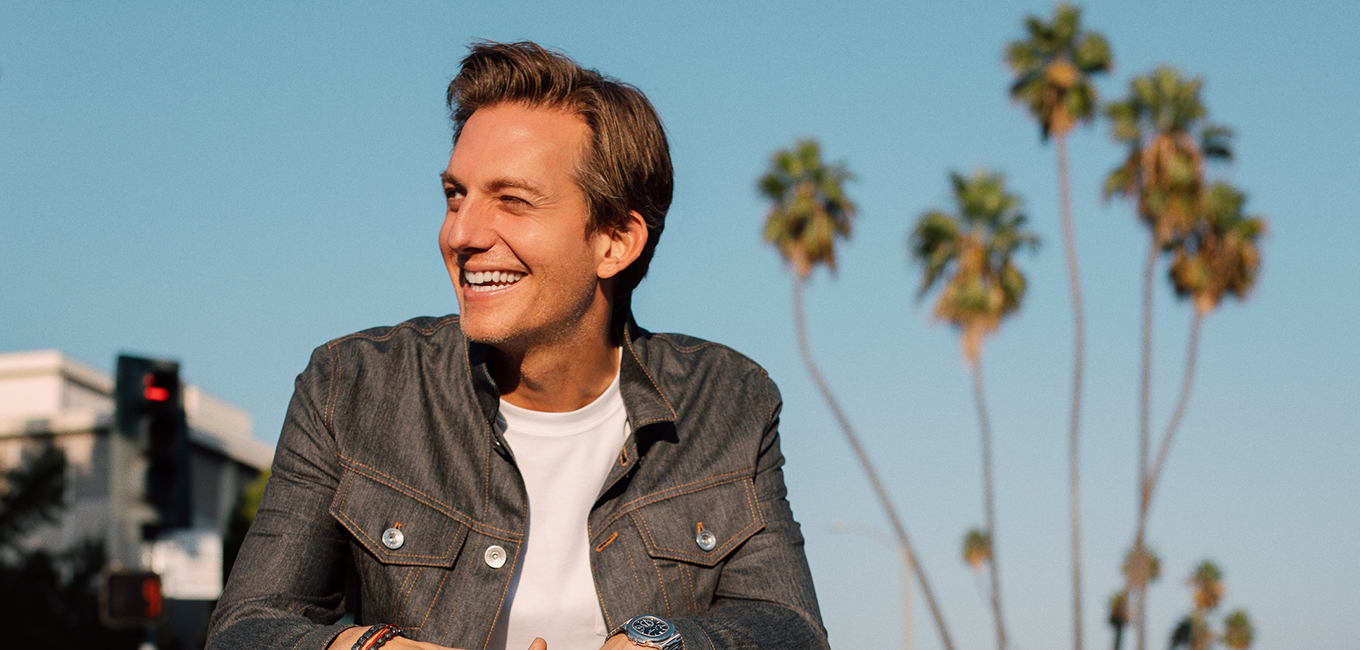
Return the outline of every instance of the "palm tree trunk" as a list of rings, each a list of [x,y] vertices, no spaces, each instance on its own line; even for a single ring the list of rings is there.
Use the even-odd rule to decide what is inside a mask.
[[[1145,524],[1148,507],[1147,475],[1150,437],[1149,429],[1151,377],[1153,334],[1153,290],[1156,264],[1159,254],[1155,233],[1150,233],[1149,247],[1143,276],[1142,325],[1138,424],[1139,428],[1138,471],[1138,522],[1131,562],[1129,600],[1131,618],[1135,628],[1136,650],[1145,650],[1146,625],[1144,617],[1147,577],[1144,573],[1146,568],[1143,548]]]
[[[1074,221],[1071,207],[1070,184],[1065,133],[1055,137],[1055,149],[1057,160],[1061,215],[1066,263],[1073,310],[1073,379],[1068,448],[1071,542],[1072,558],[1073,622],[1074,650],[1083,650],[1083,619],[1080,486],[1079,463],[1079,441],[1084,365],[1084,308],[1080,280]]]
[[[804,312],[803,289],[804,278],[800,276],[794,278],[794,324],[800,353],[811,378],[828,405],[834,417],[850,445],[884,510],[892,526],[901,547],[909,559],[913,570],[919,581],[929,609],[939,632],[945,650],[953,650],[953,644],[942,615],[917,554],[911,545],[905,529],[865,450],[818,369],[812,355],[807,335]]]
[[[990,426],[984,397],[981,360],[980,356],[972,362],[973,387],[979,419],[981,435],[982,467],[984,494],[985,525],[991,551],[989,564],[991,584],[990,597],[995,622],[998,650],[1003,650],[1007,647],[1005,629],[1002,612],[999,578],[997,542],[995,528],[995,513],[991,437]]]
[[[1192,320],[1187,348],[1186,364],[1180,394],[1176,408],[1161,441],[1156,461],[1140,486],[1140,508],[1134,544],[1134,563],[1138,562],[1144,548],[1147,523],[1151,501],[1171,444],[1178,429],[1189,400],[1197,359],[1200,333],[1202,329],[1203,315],[1196,307]],[[1137,640],[1141,649],[1145,639],[1146,588],[1148,576],[1144,573],[1133,578],[1137,584],[1130,586],[1140,591],[1135,612],[1137,624]]]
[[[1147,480],[1148,501],[1150,501],[1156,488],[1171,445],[1180,425],[1190,397],[1197,359],[1200,332],[1201,332],[1204,313],[1195,307],[1193,314],[1187,349],[1186,364],[1179,399],[1160,444],[1157,456]]]

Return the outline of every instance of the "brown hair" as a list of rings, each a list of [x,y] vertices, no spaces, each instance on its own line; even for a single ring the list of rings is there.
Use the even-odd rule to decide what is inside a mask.
[[[589,150],[582,154],[582,164],[572,173],[586,198],[589,213],[588,232],[593,233],[625,224],[630,209],[642,215],[649,237],[638,259],[616,276],[616,325],[626,316],[630,294],[646,273],[660,237],[673,192],[673,172],[664,128],[653,106],[638,88],[580,66],[564,54],[546,49],[533,42],[500,43],[481,41],[472,44],[447,92],[456,143],[468,118],[478,109],[504,103],[563,109],[584,119],[590,131]]]

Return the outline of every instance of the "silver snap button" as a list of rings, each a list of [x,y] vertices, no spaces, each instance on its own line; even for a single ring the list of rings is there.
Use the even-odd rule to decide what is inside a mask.
[[[486,564],[493,569],[499,569],[506,563],[506,552],[500,545],[491,545],[484,551],[484,559]]]
[[[404,543],[404,535],[398,528],[387,528],[381,536],[382,543],[388,548],[392,550],[399,549]]]
[[[717,539],[715,534],[708,530],[701,530],[696,537],[696,542],[699,548],[704,551],[711,551],[717,546]]]

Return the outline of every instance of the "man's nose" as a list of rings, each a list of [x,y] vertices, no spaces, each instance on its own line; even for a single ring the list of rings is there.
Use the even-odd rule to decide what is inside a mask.
[[[471,197],[465,197],[457,212],[449,212],[446,217],[448,222],[445,234],[445,246],[457,253],[472,253],[490,249],[495,241],[494,212],[483,205],[478,201],[470,200]]]

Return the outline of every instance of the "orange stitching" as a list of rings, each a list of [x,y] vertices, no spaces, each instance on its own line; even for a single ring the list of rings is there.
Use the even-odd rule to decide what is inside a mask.
[[[600,544],[595,547],[595,552],[601,552],[609,545],[618,537],[618,533],[616,530],[607,540]]]
[[[393,619],[400,620],[406,602],[414,586],[413,574],[418,575],[418,572],[422,570],[421,567],[413,566],[408,569],[406,578],[401,591],[402,598],[394,614]]]
[[[408,321],[403,322],[389,327],[387,333],[381,336],[376,336],[362,332],[357,332],[334,339],[327,344],[329,345],[336,344],[353,339],[359,339],[377,342],[382,342],[392,339],[401,329],[409,329],[425,336],[429,336],[448,326],[459,323],[459,316],[451,315],[440,318],[432,328],[423,329]]]
[[[667,593],[664,584],[659,563],[658,564],[655,558],[652,559],[655,568],[660,588],[663,595],[663,599],[666,604],[667,614],[669,616],[673,616]]]
[[[331,344],[327,344],[327,348],[335,365],[333,365],[330,379],[327,389],[327,400],[325,410],[325,414],[323,418],[329,428],[334,429],[333,410],[335,400],[334,393],[338,380],[337,368],[340,363],[338,355],[335,349]]]
[[[665,589],[659,566],[654,558],[648,558],[652,560],[657,575],[658,581],[667,610],[667,614],[671,616],[671,609],[668,596]],[[636,512],[630,513],[630,517],[633,519],[635,527],[642,529],[646,528],[645,519],[640,526]],[[647,538],[651,538],[650,530],[647,530]]]
[[[600,581],[592,581],[596,587],[596,600],[600,601],[600,611],[604,612],[604,624],[605,630],[612,630],[616,627],[609,618],[609,605],[604,605],[604,593],[600,593]],[[592,570],[592,578],[594,577],[594,573]]]
[[[515,552],[514,559],[511,563],[510,570],[505,580],[505,586],[502,592],[496,615],[493,619],[491,628],[482,646],[483,650],[487,649],[491,637],[495,630],[496,623],[504,606],[506,596],[518,562],[518,552],[521,548],[516,548]],[[526,517],[521,525],[521,529],[520,534],[523,535],[526,526],[528,522]]]
[[[715,347],[726,348],[728,347],[711,341],[703,341],[693,346],[684,346],[680,344],[665,333],[653,334],[652,338],[666,343],[679,352],[690,353],[709,347]]]
[[[341,454],[336,455],[352,466],[347,468],[355,474],[365,477],[382,484],[437,510],[455,520],[480,532],[488,530],[503,533],[507,535],[516,535],[513,531],[496,528],[476,520],[465,514],[382,472]],[[511,541],[518,541],[523,538],[508,537],[486,534]],[[371,474],[354,468],[361,467],[368,470]]]
[[[492,470],[493,456],[493,449],[495,442],[495,433],[494,428],[490,422],[488,422],[488,431],[489,435],[486,440],[486,452],[484,462],[484,504],[482,512],[486,513],[490,511],[490,475]]]
[[[598,579],[593,579],[592,582],[595,588],[597,595],[597,599],[601,606],[606,625],[606,629],[612,629],[615,627],[611,621],[611,617],[600,588]],[[592,578],[595,578],[594,567],[592,562]]]
[[[457,510],[446,504],[433,498],[405,483],[378,470],[342,454],[336,454],[343,460],[354,466],[366,469],[379,476],[374,476],[355,470],[358,474],[363,475],[400,491],[409,492],[409,496],[414,496],[429,502],[428,504],[442,510],[460,514]]]
[[[486,450],[484,458],[484,487],[483,492],[484,502],[482,513],[489,513],[490,491],[490,477],[492,462],[492,451],[495,433],[491,422],[487,422],[491,434],[486,441]],[[475,389],[473,374],[471,363],[470,342],[465,336],[463,340],[464,348],[463,358],[470,387]],[[474,391],[474,404],[477,398]],[[480,403],[476,404],[480,412]]]
[[[621,449],[620,456],[620,466],[627,466],[629,461],[627,455],[627,447],[626,445]]]
[[[343,363],[337,349],[340,343],[353,339],[362,339],[376,342],[390,340],[402,329],[410,329],[427,337],[450,325],[458,324],[459,320],[458,316],[447,316],[438,321],[436,325],[429,329],[422,329],[408,322],[403,322],[389,328],[388,333],[381,337],[377,337],[359,332],[337,338],[326,343],[326,347],[330,353],[335,364],[332,370],[331,384],[328,388],[326,419],[329,427],[334,427],[334,413],[337,381],[343,373]]]
[[[643,586],[632,556],[633,554],[626,549],[625,554],[629,561],[635,580],[635,584],[638,589],[640,599],[645,603],[647,592]]]
[[[409,561],[422,560],[443,561],[449,559],[453,548],[460,536],[455,533],[450,545],[443,555],[428,555],[406,554],[378,551],[373,539],[368,534],[357,522],[341,511],[335,517],[342,518],[353,527],[348,527],[351,533],[359,533],[354,537],[372,551],[375,556],[381,557],[386,556],[395,560],[404,560]],[[358,539],[361,534],[364,539]]]
[[[646,523],[646,518],[641,516],[640,511],[630,512],[630,516],[636,513],[635,517],[642,520],[642,526],[646,531],[647,539],[658,552],[667,552],[670,559],[678,559],[691,558],[697,561],[707,561],[715,557],[720,557],[726,554],[730,549],[729,547],[735,547],[737,540],[744,541],[743,535],[751,528],[756,525],[755,519],[756,511],[752,509],[752,521],[738,531],[721,546],[704,554],[697,554],[678,549],[673,549],[659,545]],[[750,505],[753,491],[753,482],[745,490]],[[760,527],[764,524],[762,515]]]
[[[753,512],[760,520],[761,527],[763,528],[766,523],[763,516],[763,512],[759,507],[759,503],[755,492],[754,479],[751,484],[747,487],[747,492],[748,502]]]
[[[639,497],[619,506],[619,511],[604,522],[599,528],[606,528],[612,523],[635,509],[657,502],[743,479],[747,473],[753,472],[755,467],[744,469],[717,475],[689,483],[671,487]],[[669,494],[666,493],[698,485],[698,487]]]
[[[449,608],[450,614],[455,616],[458,612],[458,606],[465,591],[465,587],[468,576],[472,573],[471,567],[476,566],[469,560],[462,561],[462,577],[459,583]],[[457,563],[452,570],[457,570],[458,566]]]
[[[343,510],[344,506],[347,501],[350,489],[355,481],[348,478],[343,479],[345,488],[344,492],[340,499],[338,506],[339,509]]]
[[[433,610],[440,594],[442,593],[442,589],[447,579],[449,572],[447,571],[443,571],[441,581],[437,589],[436,593],[431,599],[430,604],[426,612],[419,625],[408,629],[418,630],[422,629],[430,614]]]
[[[672,418],[678,417],[675,412],[674,408],[645,367],[638,358],[636,352],[633,347],[631,340],[626,340],[630,352],[637,362],[639,367],[657,392],[661,397],[671,412]]]
[[[379,551],[373,539],[357,522],[344,512],[344,506],[347,501],[350,489],[355,482],[351,475],[344,479],[345,485],[345,490],[338,504],[333,506],[332,516],[344,523],[348,522],[348,528],[355,539],[364,545],[377,557],[389,557],[394,559],[411,561],[422,559],[441,561],[449,559],[454,547],[462,536],[463,530],[456,531],[452,538],[450,546],[445,552],[443,556],[434,556],[396,553]],[[468,528],[467,524],[459,522],[461,528]]]
[[[680,572],[681,584],[686,593],[687,601],[687,609],[689,613],[693,614],[697,612],[697,607],[692,578],[685,564],[677,563],[676,565]]]

